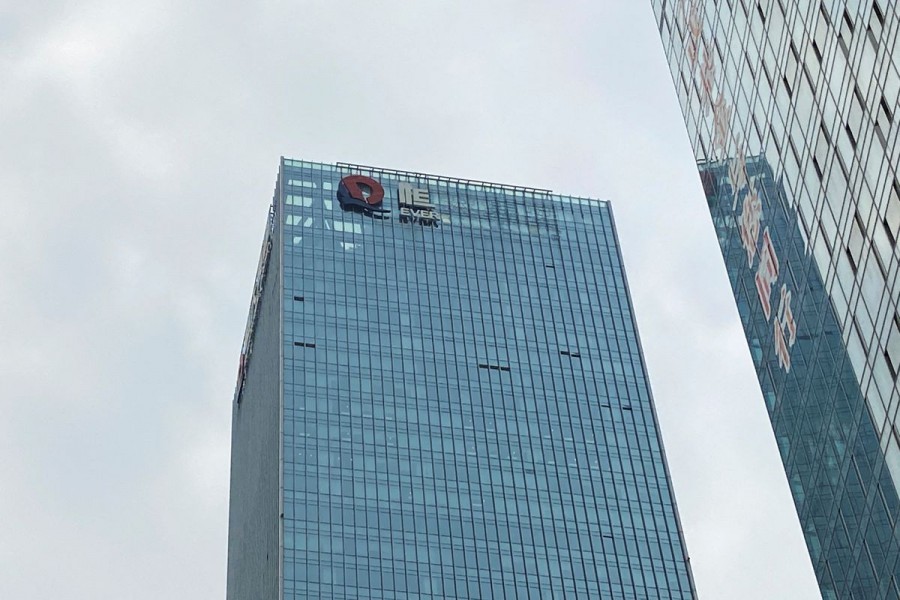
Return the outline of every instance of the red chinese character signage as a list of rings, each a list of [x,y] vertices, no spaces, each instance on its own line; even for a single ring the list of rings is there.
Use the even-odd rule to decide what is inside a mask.
[[[737,143],[735,157],[730,161],[729,168],[729,176],[732,183],[733,193],[733,202],[732,209],[736,210],[739,194],[744,188],[749,186],[749,179],[747,174],[746,149],[743,143]]]
[[[757,250],[757,246],[762,215],[762,206],[758,194],[754,188],[745,198],[739,221],[739,230],[742,245],[747,254],[748,260],[748,267],[752,267]]]
[[[791,307],[791,293],[786,284],[782,284],[776,318],[772,319],[772,290],[779,278],[779,261],[768,226],[760,236],[764,216],[758,181],[752,181],[748,174],[747,161],[748,150],[742,138],[735,136],[732,127],[733,107],[726,98],[724,88],[716,84],[721,74],[716,64],[717,56],[712,38],[705,41],[703,34],[703,0],[677,0],[677,13],[686,33],[683,40],[687,67],[698,79],[700,106],[704,118],[708,119],[711,135],[712,155],[728,163],[728,177],[731,183],[732,197],[732,209],[736,214],[741,197],[740,213],[735,215],[741,244],[747,256],[748,268],[752,270],[758,256],[754,279],[759,302],[766,320],[773,322],[775,352],[780,366],[789,373],[791,364],[790,352],[796,340],[796,325]],[[716,189],[714,182],[704,180],[704,189]]]
[[[776,318],[774,322],[774,331],[775,349],[779,364],[786,372],[790,372],[791,364],[791,360],[790,351],[796,340],[796,325],[791,306],[791,294],[786,285],[782,285],[780,293],[780,299],[779,306]]]
[[[713,138],[712,143],[714,150],[718,151],[718,154],[723,157],[727,155],[727,148],[730,137],[730,125],[732,108],[727,104],[721,91],[713,105]]]
[[[704,58],[700,70],[700,89],[701,105],[704,115],[707,115],[713,102],[713,93],[715,85],[716,70],[714,49],[709,45],[704,45]]]
[[[696,0],[690,0],[690,5],[687,9],[686,17],[687,21],[688,37],[686,47],[687,54],[692,68],[696,67],[699,49],[702,38],[702,20],[698,3]]]
[[[772,285],[777,281],[779,273],[779,266],[778,259],[773,246],[768,227],[763,232],[763,241],[760,253],[760,260],[755,279],[759,299],[767,322],[770,318],[771,314],[771,307],[770,298]]]

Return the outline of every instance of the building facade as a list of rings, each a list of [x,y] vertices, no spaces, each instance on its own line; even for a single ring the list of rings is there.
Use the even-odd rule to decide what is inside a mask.
[[[631,306],[610,207],[607,202],[556,195],[547,191],[343,164],[330,165],[282,159],[264,241],[234,397],[228,573],[228,600],[324,598],[534,598],[693,599],[695,594]]]
[[[895,167],[900,157],[896,119],[900,89],[897,5],[885,0],[652,0],[653,8],[752,355],[823,598],[900,599],[900,501],[900,435],[898,431],[900,332],[897,241],[900,237],[900,192]]]

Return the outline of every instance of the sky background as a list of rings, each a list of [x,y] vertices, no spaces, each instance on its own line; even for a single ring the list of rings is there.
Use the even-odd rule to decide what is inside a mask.
[[[313,1],[153,0],[0,0],[0,514],[0,598],[15,600],[197,600],[224,599],[231,406],[237,363],[266,215],[281,155],[325,162],[345,161],[537,187],[612,200],[697,589],[702,600],[820,599],[727,280],[648,0]]]

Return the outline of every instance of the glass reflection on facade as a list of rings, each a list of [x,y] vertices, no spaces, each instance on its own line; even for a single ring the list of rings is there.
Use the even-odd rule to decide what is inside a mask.
[[[894,166],[900,157],[895,121],[900,93],[898,7],[884,0],[651,0],[745,329],[814,566],[824,598],[900,599],[900,536],[894,527],[900,517],[897,492],[900,475],[900,435],[898,431],[900,332],[897,240],[900,235],[900,191]]]
[[[374,168],[283,160],[260,263],[234,402],[228,600],[324,598],[540,598],[693,599],[695,595],[636,330],[610,207],[607,202],[556,195],[545,191]]]

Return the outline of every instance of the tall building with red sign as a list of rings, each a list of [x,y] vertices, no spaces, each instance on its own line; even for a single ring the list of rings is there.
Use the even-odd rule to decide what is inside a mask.
[[[574,598],[694,600],[695,595],[609,203],[555,194],[544,190],[354,165],[282,160],[263,244],[234,395],[227,600],[514,598]]]
[[[655,15],[752,355],[813,564],[824,599],[900,599],[900,422],[900,317],[897,310],[900,297],[900,185],[897,174],[900,95],[899,5],[887,0],[651,0]]]

